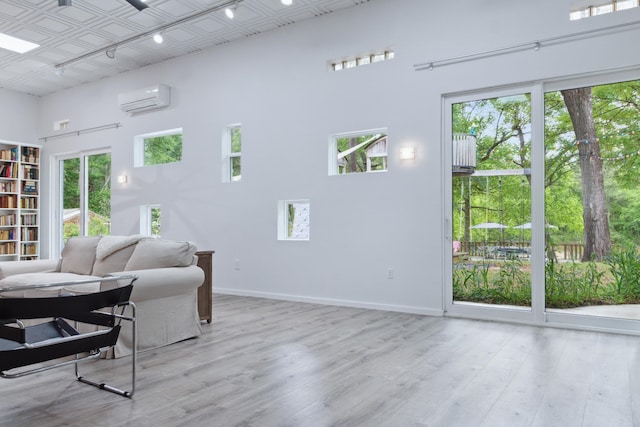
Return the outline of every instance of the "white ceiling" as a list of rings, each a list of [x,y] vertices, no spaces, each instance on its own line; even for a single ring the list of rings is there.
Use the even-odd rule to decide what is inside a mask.
[[[0,32],[39,44],[38,48],[22,55],[0,48],[0,87],[20,92],[41,96],[113,75],[260,33],[363,3],[370,0],[293,0],[293,6],[283,6],[279,0],[240,0],[234,20],[227,19],[222,10],[213,12],[170,28],[163,32],[164,42],[159,46],[148,36],[118,47],[113,60],[105,55],[106,47],[226,3],[227,0],[147,0],[148,8],[140,12],[123,0],[72,0],[72,6],[58,7],[58,0],[0,0]],[[56,66],[94,51],[100,52],[66,66],[63,75],[56,75]]]

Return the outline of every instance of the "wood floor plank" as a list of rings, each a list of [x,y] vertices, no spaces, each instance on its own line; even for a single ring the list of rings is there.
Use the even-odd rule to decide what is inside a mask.
[[[257,426],[261,427],[384,426],[560,426],[640,425],[640,349],[637,337],[591,332],[584,332],[461,319],[431,317],[408,314],[214,294],[213,323],[203,326],[203,336],[140,354],[136,395],[130,400],[75,382],[72,368],[60,369],[21,379],[0,381],[0,426]],[[129,377],[128,357],[115,360],[101,360],[85,365],[85,372],[126,387]]]

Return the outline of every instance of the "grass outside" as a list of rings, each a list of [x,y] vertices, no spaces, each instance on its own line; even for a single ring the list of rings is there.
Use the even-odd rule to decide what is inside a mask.
[[[569,308],[593,305],[616,304],[640,304],[640,257],[635,247],[631,247],[614,253],[604,262],[581,262],[559,263],[550,260],[545,267],[545,299],[547,308]],[[454,301],[478,302],[490,304],[531,306],[531,285],[530,262],[515,259],[492,263],[482,262],[470,262],[454,264],[453,281],[453,295]]]

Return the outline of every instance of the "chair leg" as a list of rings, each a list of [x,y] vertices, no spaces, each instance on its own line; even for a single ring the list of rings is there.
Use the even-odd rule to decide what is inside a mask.
[[[120,315],[115,315],[119,318],[125,320],[130,321],[132,325],[132,351],[131,358],[132,356],[131,373],[131,388],[129,392],[109,385],[105,383],[101,383],[90,380],[80,375],[77,362],[75,365],[75,372],[77,380],[85,384],[91,385],[100,389],[129,398],[133,397],[135,390],[136,376],[137,354],[137,335],[136,312],[136,308],[133,302],[129,301],[127,305],[131,307],[132,312],[131,316],[125,316],[124,313]]]

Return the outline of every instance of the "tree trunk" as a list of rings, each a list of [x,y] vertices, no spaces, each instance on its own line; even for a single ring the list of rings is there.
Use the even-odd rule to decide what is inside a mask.
[[[359,172],[358,168],[357,155],[357,150],[347,155],[347,162],[348,172]],[[351,148],[355,147],[358,143],[358,139],[353,137],[349,139],[349,148]]]
[[[588,261],[592,259],[599,260],[611,253],[611,243],[602,169],[602,163],[592,110],[592,92],[591,87],[586,87],[561,91],[571,119],[578,144],[581,175],[584,231],[584,250],[583,261]]]

